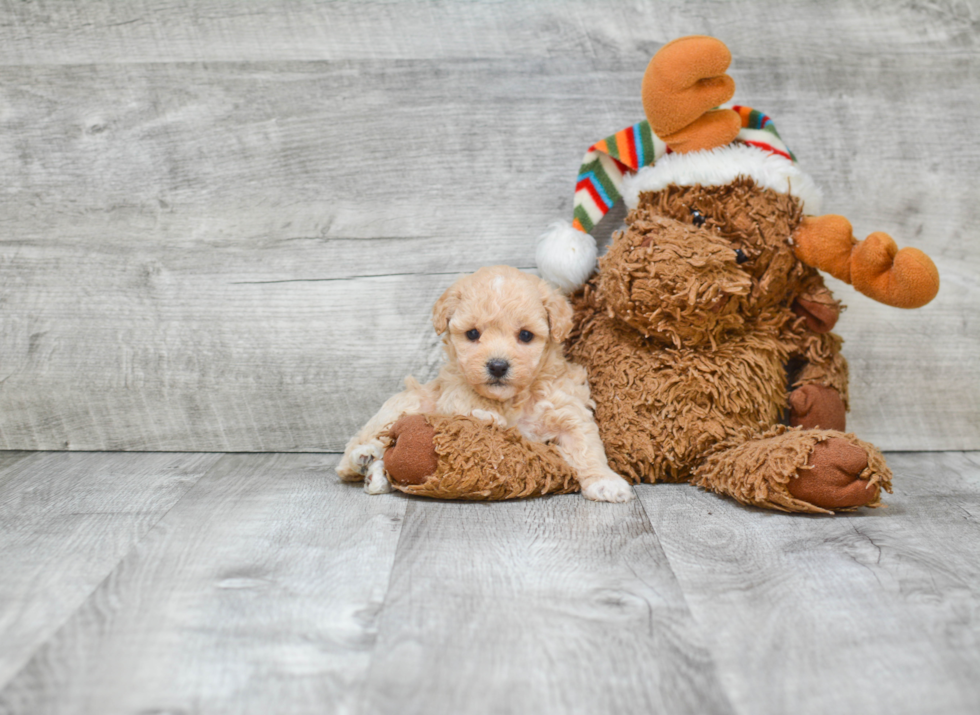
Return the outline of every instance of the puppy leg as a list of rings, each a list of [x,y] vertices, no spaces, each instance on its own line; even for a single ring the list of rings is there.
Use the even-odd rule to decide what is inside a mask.
[[[498,413],[480,409],[475,409],[470,412],[470,415],[484,422],[503,428],[507,426],[503,417]]]
[[[367,471],[364,487],[366,493],[373,495],[388,493],[394,491],[386,475],[383,460],[379,459],[371,464]]]
[[[558,450],[577,474],[583,496],[589,500],[611,502],[627,502],[635,496],[628,482],[609,468],[600,436],[594,423],[589,419],[571,429],[567,428],[560,433],[557,442]]]
[[[350,445],[336,469],[337,473],[343,481],[359,481],[368,476],[371,466],[383,457],[385,446],[379,439],[374,439],[350,449]]]
[[[594,501],[613,502],[626,502],[634,499],[634,494],[630,485],[621,476],[610,470],[607,476],[600,477],[587,483],[582,481],[582,495],[586,498]]]
[[[380,409],[356,435],[352,437],[346,446],[344,454],[336,469],[338,476],[344,481],[359,481],[368,476],[371,466],[381,460],[387,445],[380,438],[394,422],[403,414],[416,414],[422,412],[427,399],[423,393],[424,388],[420,387],[416,389],[408,389],[389,398]]]

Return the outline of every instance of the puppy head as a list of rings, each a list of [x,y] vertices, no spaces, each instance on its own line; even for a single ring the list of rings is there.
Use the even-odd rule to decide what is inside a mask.
[[[438,334],[446,333],[444,340],[448,357],[468,384],[481,396],[500,401],[512,399],[532,383],[544,361],[551,355],[561,353],[561,345],[572,327],[572,309],[568,301],[544,280],[508,266],[485,267],[454,282],[433,307],[433,324]]]

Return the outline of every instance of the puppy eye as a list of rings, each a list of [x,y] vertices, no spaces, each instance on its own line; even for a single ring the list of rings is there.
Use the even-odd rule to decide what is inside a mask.
[[[692,223],[697,227],[703,226],[706,220],[705,216],[697,209],[693,207],[689,209],[692,219]]]
[[[534,334],[529,331],[525,329],[520,331],[518,335],[518,339],[522,342],[527,343],[531,342],[534,338]]]
[[[465,333],[466,337],[471,341],[475,341],[479,339],[480,335],[479,329],[471,329]]]
[[[736,259],[736,263],[740,265],[743,264],[749,260],[749,258],[742,249],[735,249]]]

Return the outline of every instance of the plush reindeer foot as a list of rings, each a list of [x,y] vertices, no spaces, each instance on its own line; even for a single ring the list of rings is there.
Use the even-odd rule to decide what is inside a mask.
[[[793,497],[825,509],[832,510],[864,506],[877,500],[879,496],[879,487],[860,476],[868,466],[868,456],[865,450],[837,437],[832,437],[814,445],[807,463],[809,468],[798,468],[796,478],[789,481],[786,487]]]
[[[555,446],[526,440],[516,428],[501,428],[470,415],[430,415],[403,416],[391,426],[387,438],[391,445],[384,455],[384,463],[391,485],[397,490],[414,495],[443,499],[496,500],[533,497],[545,494],[575,492],[579,487],[574,471],[565,461]]]
[[[395,441],[385,452],[383,461],[389,478],[394,482],[401,485],[421,485],[437,470],[438,458],[433,442],[435,430],[422,415],[408,415],[400,418],[390,427],[390,433]]]
[[[823,385],[813,384],[808,384],[794,390],[789,397],[789,403],[791,412],[789,422],[791,426],[801,426],[805,429],[827,429],[845,432],[846,412],[844,404],[837,390]]]
[[[799,513],[827,513],[864,506],[880,506],[880,490],[891,492],[891,473],[881,453],[872,445],[852,435],[831,430],[790,428],[778,424],[765,432],[745,441],[738,435],[721,444],[694,471],[692,483],[719,493],[728,495],[745,504]]]

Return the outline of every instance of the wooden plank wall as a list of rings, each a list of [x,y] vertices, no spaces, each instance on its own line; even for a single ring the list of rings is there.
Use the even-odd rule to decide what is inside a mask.
[[[426,379],[437,369],[441,349],[427,322],[431,304],[456,275],[493,262],[533,268],[534,237],[554,218],[568,217],[577,165],[588,144],[642,118],[638,86],[647,61],[662,43],[687,33],[715,34],[732,48],[738,100],[769,112],[806,169],[825,189],[827,211],[848,215],[861,235],[881,229],[932,254],[944,279],[940,296],[924,310],[906,312],[877,305],[838,283],[834,288],[850,307],[838,326],[852,367],[852,429],[888,450],[980,449],[980,276],[977,118],[980,114],[977,2],[886,3],[871,1],[707,2],[336,2],[139,0],[79,3],[5,0],[0,9],[0,449],[335,451],[409,372]]]

